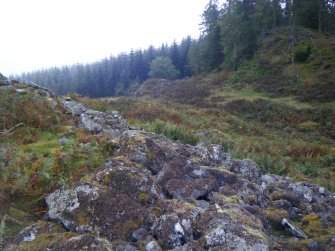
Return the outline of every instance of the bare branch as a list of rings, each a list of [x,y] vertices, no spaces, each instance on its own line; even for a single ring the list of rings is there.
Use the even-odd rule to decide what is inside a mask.
[[[13,134],[14,130],[19,127],[22,126],[24,126],[24,123],[20,123],[16,125],[7,130],[6,129],[2,131],[0,131],[0,134],[5,135],[9,135]]]

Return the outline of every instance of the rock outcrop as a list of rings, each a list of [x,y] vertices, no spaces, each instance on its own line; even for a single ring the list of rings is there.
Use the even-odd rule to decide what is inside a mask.
[[[257,165],[251,160],[235,160],[218,145],[201,145],[195,146],[185,145],[155,134],[136,130],[130,130],[127,124],[117,112],[101,112],[90,110],[78,102],[67,100],[61,101],[68,112],[77,118],[77,126],[95,134],[100,134],[108,140],[115,141],[117,149],[111,157],[92,174],[88,174],[80,183],[64,185],[45,197],[49,209],[44,219],[24,229],[5,250],[148,250],[152,251],[167,250],[252,250],[256,251],[293,249],[322,250],[335,250],[335,198],[333,193],[311,184],[293,182],[290,178],[267,174],[262,175]]]
[[[128,129],[128,125],[126,121],[122,119],[120,115],[117,111],[105,112],[101,112],[93,110],[88,109],[82,104],[72,100],[62,100],[61,104],[62,103],[68,112],[74,116],[78,116],[80,119],[78,126],[94,134],[104,133],[109,134],[113,138],[118,138],[121,136],[121,132]]]
[[[0,73],[0,86],[3,86],[11,84],[10,83],[10,81],[4,76]]]

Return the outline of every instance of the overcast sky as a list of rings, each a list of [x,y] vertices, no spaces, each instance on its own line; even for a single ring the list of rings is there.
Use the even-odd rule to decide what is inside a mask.
[[[151,45],[158,46],[165,42],[171,44],[175,38],[178,42],[189,34],[195,38],[199,36],[199,24],[201,20],[200,16],[209,0],[0,0],[0,72],[5,75],[18,74],[25,71],[80,62],[93,62],[111,55],[116,55],[122,52],[129,52],[131,48],[136,49],[140,48],[144,49]]]

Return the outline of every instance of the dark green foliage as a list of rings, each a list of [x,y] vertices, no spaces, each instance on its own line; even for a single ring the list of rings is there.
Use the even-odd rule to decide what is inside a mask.
[[[258,90],[267,90],[278,95],[296,95],[302,86],[299,77],[299,69],[295,68],[295,63],[303,63],[318,57],[318,64],[325,64],[324,67],[332,67],[332,64],[326,64],[324,59],[328,54],[332,54],[331,50],[324,52],[314,43],[313,37],[307,36],[308,43],[296,46],[299,39],[299,27],[313,28],[323,32],[335,33],[335,0],[233,0],[225,1],[224,5],[220,6],[218,0],[209,0],[202,14],[202,21],[201,26],[202,34],[199,39],[184,38],[180,43],[175,42],[171,45],[163,44],[158,48],[151,46],[145,50],[137,50],[111,57],[95,63],[84,65],[80,64],[69,66],[51,68],[21,75],[19,79],[33,81],[63,94],[70,92],[77,92],[83,95],[94,97],[125,95],[131,94],[149,77],[150,65],[153,60],[158,57],[170,58],[174,66],[180,73],[178,77],[181,78],[218,71],[223,68],[236,71],[247,60],[254,58],[262,40],[273,28],[280,30],[282,26],[289,27],[290,32],[289,39],[281,46],[281,52],[286,53],[286,59],[282,57],[280,61],[268,66],[267,60],[262,59],[260,70],[269,74],[268,79],[262,78],[254,84]],[[287,63],[289,59],[295,69],[290,69],[287,78],[283,78],[283,72],[277,74],[281,69],[280,64]],[[321,86],[328,90],[328,86],[332,86],[332,80],[322,82]],[[172,78],[161,73],[156,77]],[[328,41],[327,34],[322,34],[322,39]],[[322,99],[322,95],[318,95],[318,100]],[[263,71],[266,67],[271,70]]]
[[[152,78],[157,78],[173,80],[177,78],[180,73],[175,67],[172,62],[170,58],[166,57],[157,57],[150,63],[150,67],[149,76]]]
[[[221,42],[221,29],[219,25],[221,17],[221,15],[217,0],[210,0],[205,9],[202,15],[202,22],[201,24],[203,32],[204,40],[204,51],[202,60],[205,61],[208,68],[207,71],[212,71],[220,67],[223,61],[224,56],[223,54],[223,50]]]
[[[295,0],[297,1],[293,1],[293,9],[296,22],[297,25],[300,25],[305,27],[314,29],[318,29],[318,18],[319,0],[309,0],[299,1]]]
[[[309,46],[305,47],[296,47],[294,51],[294,55],[295,59],[296,62],[300,62],[301,63],[306,62],[311,53],[311,47]]]
[[[190,68],[188,62],[188,55],[192,42],[192,38],[188,37],[177,43],[175,42],[170,46],[164,44],[158,48],[151,46],[144,50],[131,50],[129,54],[125,53],[121,53],[117,57],[113,56],[91,64],[79,64],[68,66],[49,68],[28,73],[24,73],[19,76],[10,76],[23,81],[31,81],[55,91],[60,94],[64,94],[74,92],[91,97],[102,97],[120,95],[128,95],[139,85],[149,77],[150,64],[156,57],[167,57],[172,60],[174,65],[180,73],[177,77],[185,77],[190,75]]]

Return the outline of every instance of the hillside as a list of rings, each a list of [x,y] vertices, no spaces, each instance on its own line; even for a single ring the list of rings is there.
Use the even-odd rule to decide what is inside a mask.
[[[297,43],[295,47],[296,62],[292,66],[290,42],[290,29],[284,28],[268,34],[264,37],[255,58],[246,62],[235,72],[222,71],[208,75],[173,81],[161,80],[148,80],[137,90],[134,98],[120,98],[89,100],[85,98],[80,100],[95,109],[117,109],[132,124],[186,143],[193,144],[204,142],[220,144],[233,156],[239,158],[251,158],[259,165],[262,171],[283,175],[288,175],[299,181],[312,181],[333,191],[335,182],[335,101],[335,57],[334,36],[319,33],[304,29],[299,29]]]
[[[59,97],[46,89],[35,85],[15,82],[2,79],[0,85],[1,119],[1,139],[0,214],[0,243],[4,250],[260,250],[306,249],[330,250],[335,247],[333,235],[335,226],[334,217],[335,195],[324,188],[303,182],[295,182],[291,179],[270,174],[261,174],[259,167],[252,160],[232,158],[221,145],[205,143],[195,146],[171,140],[163,136],[133,128],[115,111],[104,105],[104,112],[88,109],[83,104],[68,97]],[[179,129],[170,131],[178,138],[196,143],[188,133]],[[164,115],[164,106],[159,112],[153,103],[147,103],[157,114],[152,116]],[[92,106],[102,105],[101,101],[82,99]],[[178,114],[165,113],[170,119],[179,120]],[[194,120],[199,120],[198,111],[194,109]],[[130,106],[138,107],[135,100]],[[220,116],[213,110],[213,117]],[[161,123],[163,132],[167,126]],[[185,108],[190,105],[179,104]],[[208,81],[212,85],[218,82]],[[168,103],[174,107],[179,105]]]
[[[289,29],[279,29],[264,37],[254,59],[244,62],[236,72],[220,71],[211,74],[172,81],[152,78],[138,88],[132,97],[92,99],[73,94],[62,97],[38,85],[9,80],[0,74],[0,245],[5,250],[221,250],[334,250],[335,214],[335,123],[334,74],[335,60],[334,37],[299,28],[292,65]]]

